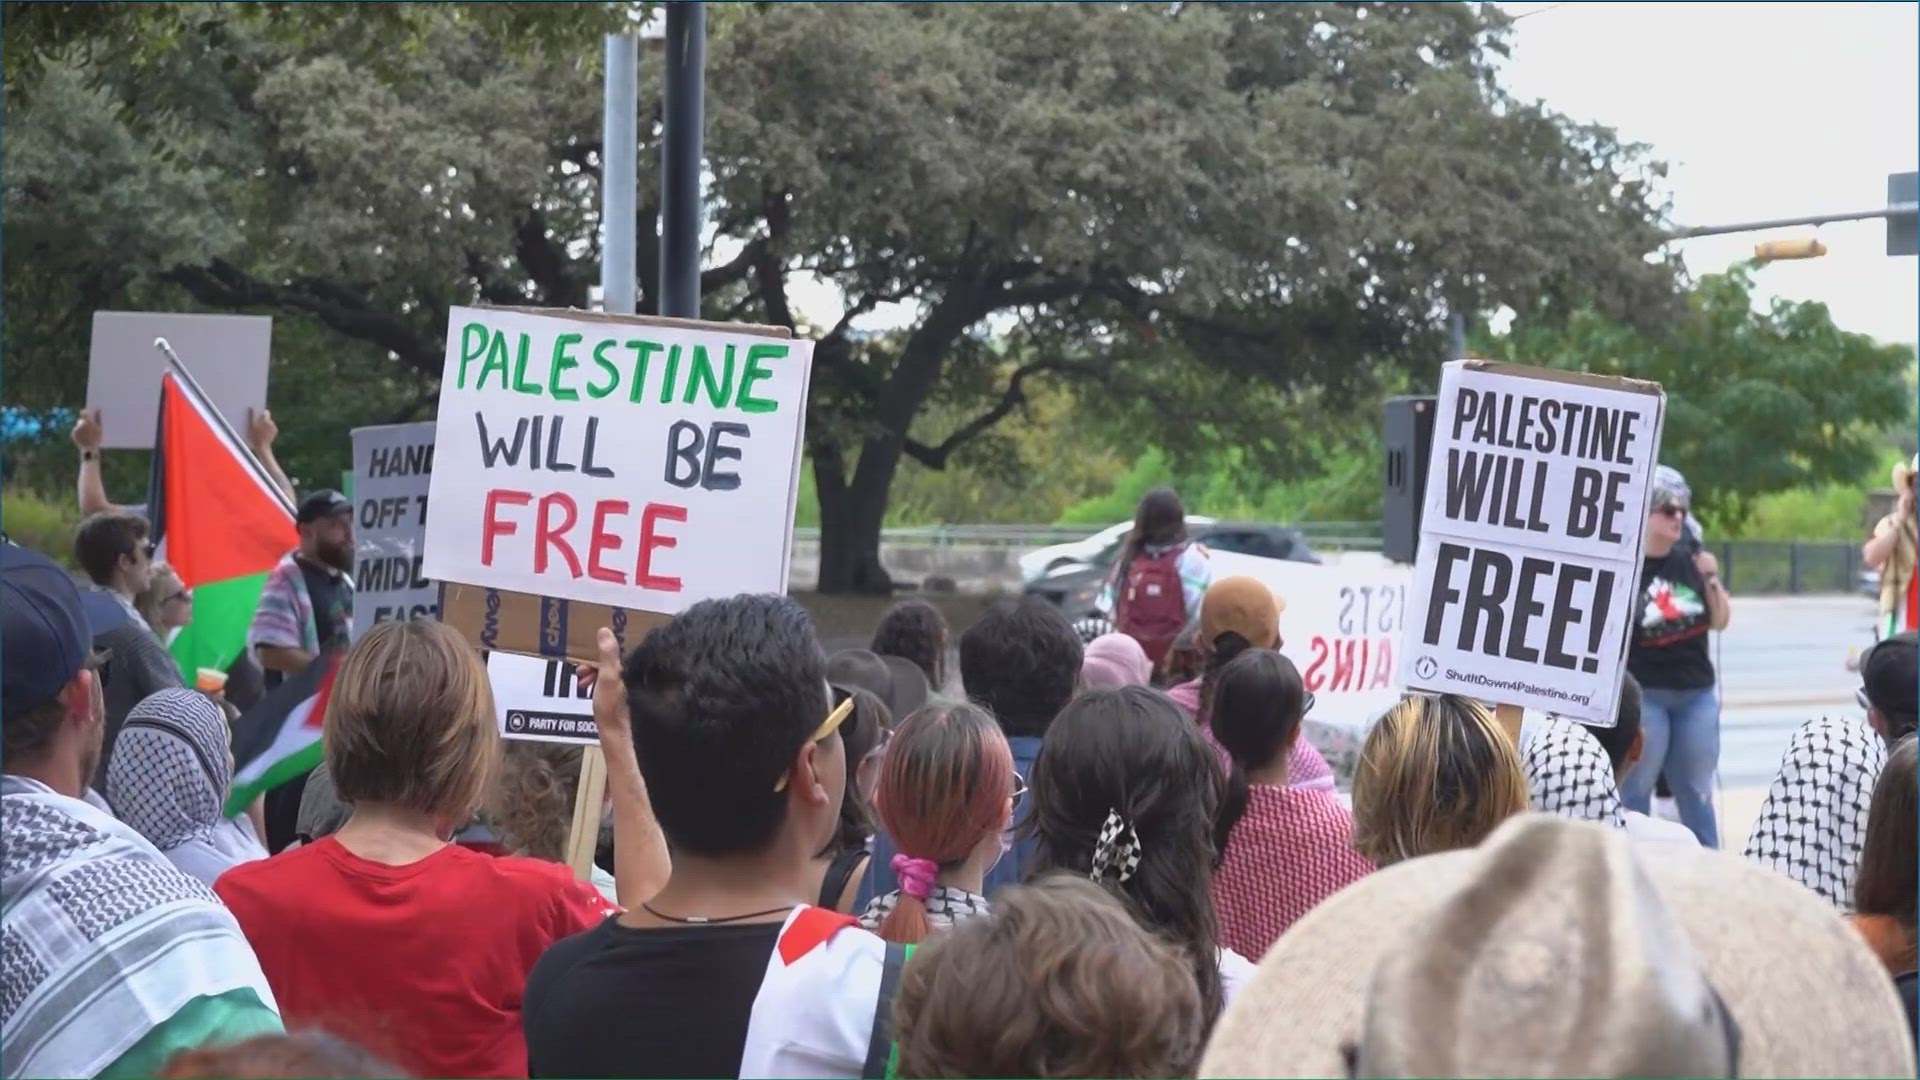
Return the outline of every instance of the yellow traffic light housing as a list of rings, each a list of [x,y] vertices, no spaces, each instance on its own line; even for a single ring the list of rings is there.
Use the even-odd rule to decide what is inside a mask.
[[[1824,256],[1828,249],[1819,238],[1803,238],[1790,240],[1769,241],[1756,244],[1754,250],[1755,261],[1764,263],[1774,261],[1808,259]]]

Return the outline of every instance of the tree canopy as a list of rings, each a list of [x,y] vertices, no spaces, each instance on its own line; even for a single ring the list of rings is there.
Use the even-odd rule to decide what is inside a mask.
[[[1662,384],[1668,398],[1661,459],[1687,476],[1697,506],[1717,529],[1738,528],[1762,495],[1821,484],[1853,481],[1887,452],[1886,429],[1912,421],[1914,348],[1839,330],[1823,303],[1776,300],[1764,312],[1753,309],[1754,267],[1740,264],[1724,273],[1705,275],[1690,293],[1684,319],[1650,334],[1588,309],[1552,326],[1522,318],[1505,335],[1479,340],[1480,351],[1491,358],[1652,380]]]
[[[807,442],[821,511],[823,588],[885,589],[877,536],[902,456],[939,470],[1021,409],[1037,379],[1073,380],[1116,444],[1150,431],[1175,454],[1232,444],[1247,469],[1301,467],[1316,416],[1337,415],[1399,372],[1427,370],[1441,357],[1445,312],[1509,307],[1545,324],[1580,309],[1648,327],[1677,312],[1674,263],[1656,257],[1664,214],[1643,149],[1503,93],[1492,68],[1505,46],[1505,19],[1488,4],[802,4],[715,10],[708,55],[709,254],[702,281],[707,316],[791,325],[819,336]],[[302,5],[189,5],[190,15],[74,16],[158,20],[167,46],[109,66],[85,47],[106,32],[86,25],[8,42],[7,382],[33,403],[77,401],[86,316],[97,307],[144,306],[275,312],[311,327],[301,360],[327,368],[336,348],[387,357],[403,391],[369,396],[390,411],[438,374],[447,307],[472,302],[585,306],[598,275],[599,49],[501,49],[498,23],[527,5],[403,5],[404,35],[348,33]],[[638,261],[642,311],[657,301],[658,62],[643,61]],[[793,288],[811,276],[830,282],[846,304],[810,325]],[[909,314],[897,333],[865,333],[863,317],[897,303]],[[156,120],[130,121],[128,103],[165,103]],[[23,356],[60,361],[27,371]]]

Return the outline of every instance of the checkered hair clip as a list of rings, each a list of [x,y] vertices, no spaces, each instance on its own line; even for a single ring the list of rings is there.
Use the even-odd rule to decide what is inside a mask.
[[[1089,876],[1097,881],[1111,873],[1117,883],[1125,883],[1137,872],[1141,859],[1141,844],[1136,829],[1121,816],[1117,810],[1109,810],[1094,849]]]

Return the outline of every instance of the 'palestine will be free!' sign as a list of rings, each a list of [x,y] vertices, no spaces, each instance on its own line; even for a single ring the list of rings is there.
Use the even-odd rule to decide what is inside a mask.
[[[705,599],[745,592],[785,592],[812,342],[771,330],[575,312],[455,307],[451,310],[439,406],[422,575],[431,579],[669,615]]]
[[[1440,388],[1402,670],[1405,684],[1610,725],[1614,718],[1639,579],[1652,476],[1658,458],[1665,397],[1655,383],[1468,360],[1445,365]]]

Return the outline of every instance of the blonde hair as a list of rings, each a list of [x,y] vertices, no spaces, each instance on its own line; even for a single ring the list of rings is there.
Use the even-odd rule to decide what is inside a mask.
[[[474,812],[499,771],[500,750],[493,697],[482,661],[459,632],[443,624],[429,621],[392,621],[378,624],[349,650],[334,679],[324,721],[324,756],[341,800],[352,803],[378,802],[462,820]]]
[[[165,599],[175,592],[184,590],[184,582],[168,563],[157,562],[153,564],[149,585],[134,599],[134,606],[153,633],[165,643],[169,629],[162,624],[161,612]]]
[[[580,746],[515,740],[504,744],[502,773],[487,815],[502,845],[515,853],[553,862],[564,862],[583,751]]]
[[[1353,782],[1354,847],[1381,867],[1418,856],[1476,846],[1508,817],[1527,809],[1528,788],[1517,750],[1486,706],[1457,695],[1408,695],[1385,714],[1368,735]]]

